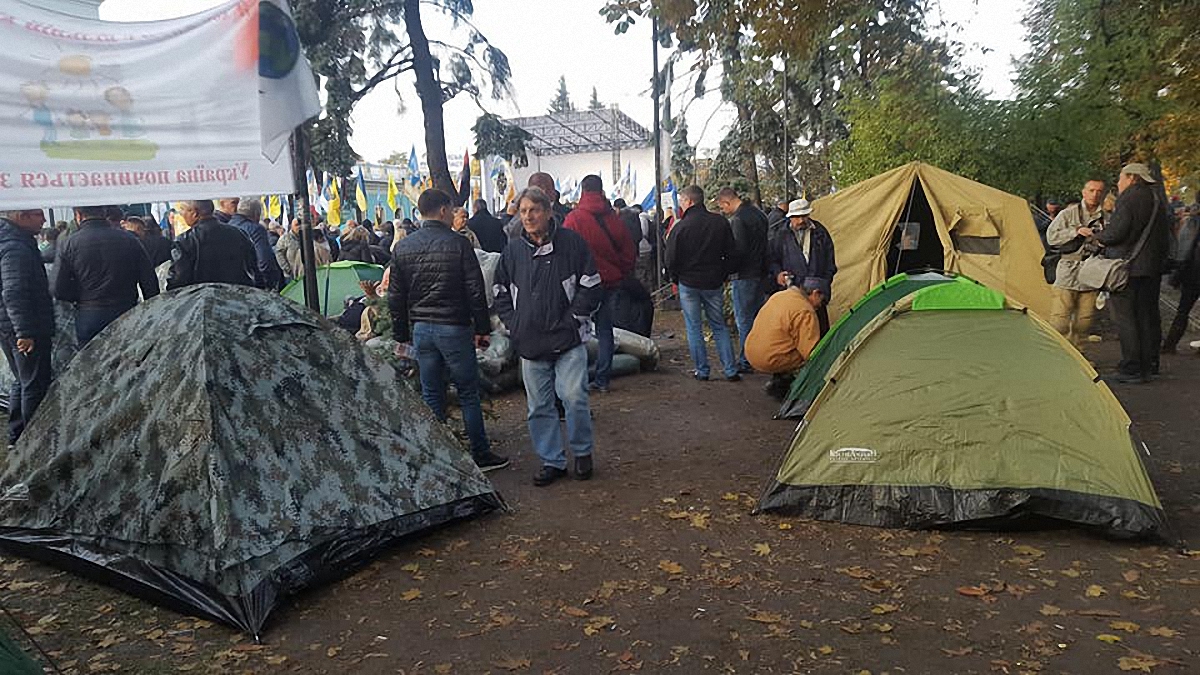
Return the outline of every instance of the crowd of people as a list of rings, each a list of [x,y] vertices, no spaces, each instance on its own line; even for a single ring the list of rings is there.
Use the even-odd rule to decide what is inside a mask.
[[[509,460],[491,451],[481,406],[476,350],[485,348],[499,318],[520,360],[530,440],[542,464],[533,481],[543,487],[571,473],[580,480],[592,476],[594,440],[589,394],[609,392],[615,347],[614,314],[623,294],[648,299],[659,272],[676,291],[683,314],[694,378],[711,379],[706,325],[725,381],[734,382],[755,371],[772,375],[766,391],[780,398],[830,325],[827,308],[838,269],[833,239],[805,198],[779,203],[766,214],[730,187],[719,190],[710,211],[702,188],[690,185],[679,192],[679,211],[657,224],[640,207],[609,200],[599,176],[584,177],[578,204],[563,205],[552,176],[538,171],[503,213],[492,214],[485,201],[475,200],[470,214],[443,191],[428,189],[418,198],[419,221],[319,223],[312,229],[315,264],[354,261],[386,266],[383,284],[362,284],[367,311],[359,338],[388,333],[418,365],[422,397],[437,418],[446,420],[447,377],[455,387],[472,456],[483,471],[507,466]],[[15,444],[50,385],[55,300],[75,304],[75,337],[81,347],[141,300],[193,284],[219,282],[277,291],[304,274],[300,221],[287,228],[264,216],[260,197],[179,202],[160,227],[153,217],[122,213],[111,205],[75,208],[76,226],[45,227],[41,210],[0,213],[0,343],[16,380],[10,400],[9,441]],[[1200,291],[1200,214],[1194,207],[1175,224],[1147,166],[1132,163],[1122,169],[1114,198],[1104,180],[1089,180],[1065,208],[1052,199],[1036,222],[1047,253],[1042,265],[1055,298],[1050,323],[1078,347],[1087,339],[1095,309],[1109,302],[1121,341],[1121,362],[1110,382],[1147,382],[1159,372],[1159,354],[1176,350]],[[1164,339],[1158,309],[1161,276],[1168,272],[1181,293],[1178,313]],[[1114,289],[1092,280],[1097,261],[1123,261],[1128,280]],[[492,288],[486,288],[480,255],[499,255]],[[596,368],[589,377],[587,343],[597,340]],[[734,321],[726,318],[727,293]]]

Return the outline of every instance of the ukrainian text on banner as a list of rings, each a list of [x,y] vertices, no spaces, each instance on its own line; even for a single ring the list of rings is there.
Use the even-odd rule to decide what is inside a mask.
[[[67,16],[19,2],[3,4],[0,13],[0,127],[0,209],[151,201],[291,190],[291,170],[286,154],[275,165],[263,159],[259,104],[259,1],[234,0],[211,10],[174,20],[137,23],[116,23]]]

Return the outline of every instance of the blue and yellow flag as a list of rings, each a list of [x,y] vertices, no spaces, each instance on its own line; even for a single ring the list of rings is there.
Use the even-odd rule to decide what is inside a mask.
[[[397,199],[399,192],[396,184],[392,175],[389,172],[388,177],[387,202],[386,202],[390,209],[388,216],[389,218],[394,217],[396,211],[399,205]]]
[[[361,166],[359,167],[356,181],[355,192],[355,198],[356,204],[360,212],[366,214],[369,209],[369,203],[364,179]]]
[[[341,226],[341,200],[339,186],[341,179],[335,176],[330,182],[330,193],[326,219],[327,223],[334,226]]]

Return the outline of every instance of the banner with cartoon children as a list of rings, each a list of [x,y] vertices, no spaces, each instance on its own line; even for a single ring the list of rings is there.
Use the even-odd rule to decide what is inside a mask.
[[[289,193],[294,189],[288,153],[280,153],[292,128],[320,110],[315,85],[284,0],[232,0],[211,10],[169,21],[118,23],[69,16],[18,2],[0,5],[0,118],[0,210],[46,206],[145,202],[254,193]]]

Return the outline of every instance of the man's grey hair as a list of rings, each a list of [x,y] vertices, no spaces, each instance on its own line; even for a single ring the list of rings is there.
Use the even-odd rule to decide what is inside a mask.
[[[15,222],[19,218],[28,211],[37,209],[18,209],[16,210],[0,210],[0,218]]]
[[[181,203],[201,217],[208,216],[212,216],[215,210],[214,204],[212,200],[188,200]]]
[[[524,188],[515,201],[519,206],[523,201],[527,199],[547,210],[552,210],[552,205],[551,200],[544,190],[535,186]]]
[[[236,211],[238,215],[240,215],[253,222],[259,222],[262,218],[262,209],[261,198],[258,196],[246,196],[240,198],[239,204]]]

